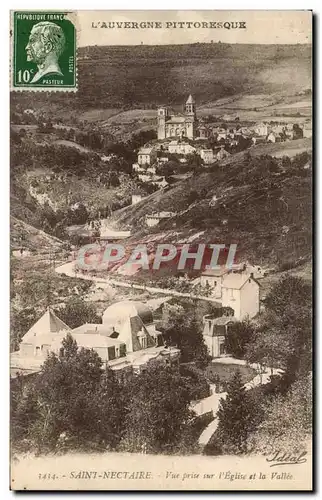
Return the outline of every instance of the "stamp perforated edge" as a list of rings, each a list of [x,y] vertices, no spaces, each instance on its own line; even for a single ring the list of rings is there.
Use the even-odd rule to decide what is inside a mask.
[[[10,38],[10,51],[9,70],[10,92],[47,92],[51,93],[68,92],[78,92],[78,49],[79,35],[77,11],[67,10],[68,18],[74,25],[75,29],[75,86],[71,87],[66,87],[62,86],[53,88],[54,87],[15,87],[13,83],[14,79],[14,16],[15,12],[40,12],[38,13],[47,12],[61,12],[65,9],[56,10],[48,9],[49,10],[29,9],[10,10],[10,30],[9,34]]]

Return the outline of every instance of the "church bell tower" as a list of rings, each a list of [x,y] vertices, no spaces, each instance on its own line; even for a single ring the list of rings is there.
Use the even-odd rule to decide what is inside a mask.
[[[185,107],[185,112],[186,114],[194,117],[195,119],[196,117],[196,104],[191,94],[190,94],[186,102]]]
[[[168,108],[163,106],[158,108],[157,117],[157,136],[158,140],[161,140],[166,138],[166,128],[165,123],[168,116]]]

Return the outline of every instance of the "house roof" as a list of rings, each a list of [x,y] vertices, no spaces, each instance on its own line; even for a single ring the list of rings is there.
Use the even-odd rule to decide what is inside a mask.
[[[253,279],[251,275],[249,274],[235,273],[231,273],[224,276],[222,286],[224,288],[237,289],[241,289],[247,281],[247,280],[251,279],[253,281],[257,283],[257,281]]]
[[[153,150],[153,148],[151,147],[149,148],[141,148],[138,153],[139,155],[142,154],[151,154]]]
[[[71,333],[74,337],[75,334],[88,334],[90,335],[97,334],[108,337],[112,335],[115,331],[113,327],[108,325],[98,324],[92,324],[86,323],[72,330]]]
[[[202,276],[209,276],[220,277],[228,273],[228,271],[230,270],[223,266],[222,266],[218,269],[206,269],[202,272]]]
[[[24,336],[22,341],[26,341],[31,338],[37,336],[45,334],[52,334],[58,333],[64,331],[69,331],[70,329],[62,320],[57,317],[50,307],[48,307],[45,313],[41,317],[28,331]]]
[[[132,317],[139,316],[145,325],[153,323],[153,317],[152,312],[149,307],[145,304],[141,302],[137,301],[126,300],[115,303],[111,305],[104,311],[103,316],[103,325],[115,326],[115,323],[119,323],[123,321],[126,317]]]
[[[120,333],[117,339],[126,343],[127,349],[129,353],[142,350],[142,348],[138,337],[140,332],[142,332],[146,335],[147,343],[147,347],[155,347],[155,342],[153,338],[148,331],[144,325],[140,317],[138,316],[127,317],[123,323],[120,329]]]
[[[237,320],[237,318],[233,316],[222,316],[212,320],[213,325],[224,326],[231,322],[236,322]]]
[[[98,334],[93,334],[89,335],[85,333],[86,334],[72,334],[72,337],[76,340],[78,347],[82,347],[91,349],[97,347],[103,347],[118,346],[126,343],[117,339],[108,337]]]
[[[63,340],[66,335],[65,333],[46,333],[35,336],[31,336],[27,338],[24,337],[21,342],[21,344],[27,344],[35,346],[47,345],[51,346],[54,342],[59,342],[59,343]]]
[[[186,104],[194,104],[195,102],[195,101],[192,96],[191,94],[190,94],[186,102]]]

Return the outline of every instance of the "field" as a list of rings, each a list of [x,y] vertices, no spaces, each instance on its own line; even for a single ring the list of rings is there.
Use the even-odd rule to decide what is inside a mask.
[[[39,93],[32,95],[12,95],[12,101],[46,113],[49,107],[56,116],[72,116],[78,118],[84,113],[83,118],[90,121],[107,120],[118,110],[140,109],[144,108],[155,109],[157,105],[182,106],[183,96],[192,93],[199,104],[215,103],[224,98],[247,95],[277,95],[284,99],[311,87],[311,45],[288,45],[206,44],[147,46],[96,46],[79,49],[79,91],[72,95],[58,95],[54,93]],[[81,55],[87,51],[88,59],[82,59]]]
[[[312,140],[309,138],[305,138],[303,139],[299,139],[282,143],[256,145],[249,150],[252,156],[266,155],[270,155],[279,158],[285,156],[292,157],[305,151],[310,151],[312,148]]]
[[[255,370],[250,367],[242,365],[230,364],[216,363],[215,360],[210,364],[208,365],[205,371],[205,374],[209,381],[211,382],[215,380],[218,375],[220,378],[221,382],[229,382],[237,369],[240,371],[242,378],[243,383],[245,384],[249,382],[253,379],[256,374]]]

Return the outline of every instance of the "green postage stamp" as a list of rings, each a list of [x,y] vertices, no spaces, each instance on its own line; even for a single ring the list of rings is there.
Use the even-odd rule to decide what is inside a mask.
[[[14,11],[12,15],[12,27],[11,31],[12,41],[11,64],[11,90],[54,90],[73,91],[77,90],[77,41],[75,19],[76,21],[76,12]]]

